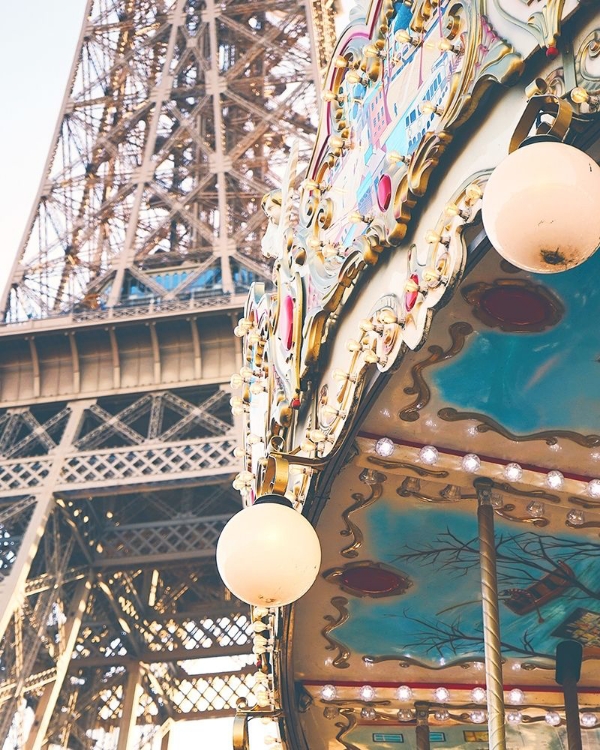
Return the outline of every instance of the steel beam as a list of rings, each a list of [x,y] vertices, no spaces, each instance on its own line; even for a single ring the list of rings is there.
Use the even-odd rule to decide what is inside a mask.
[[[56,678],[45,687],[35,712],[34,720],[24,750],[40,750],[44,744],[47,730],[56,707],[57,702],[63,683],[68,671],[73,650],[78,637],[91,588],[91,575],[85,580],[79,583],[72,600],[67,615],[67,624],[65,632],[64,646],[56,662]]]
[[[138,662],[130,666],[125,687],[122,706],[122,713],[119,725],[119,732],[117,750],[134,750],[135,744],[135,731],[137,714],[142,692],[141,681],[142,672]]]

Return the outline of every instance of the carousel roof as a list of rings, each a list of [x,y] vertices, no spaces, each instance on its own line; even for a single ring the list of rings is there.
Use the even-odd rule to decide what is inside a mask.
[[[262,205],[270,220],[262,251],[274,260],[274,291],[255,284],[237,332],[244,340],[242,368],[231,383],[243,389],[231,402],[245,424],[245,469],[235,481],[249,508],[262,496],[261,522],[239,548],[228,542],[238,580],[250,581],[258,661],[256,704],[242,707],[239,728],[255,715],[277,720],[281,746],[295,750],[382,750],[394,748],[565,748],[565,698],[556,678],[557,645],[575,640],[583,649],[577,718],[586,747],[600,747],[600,347],[598,338],[600,254],[592,255],[600,235],[599,192],[581,187],[600,173],[600,37],[598,8],[573,2],[502,0],[416,0],[405,2],[373,1],[364,19],[356,11],[327,72],[318,141],[303,182],[293,147],[281,189],[266,195]],[[278,533],[269,523],[264,502],[288,503],[314,524],[323,554],[315,585],[290,608],[255,580],[289,581],[299,551],[293,530],[266,553]],[[498,164],[525,152],[528,166],[538,153],[541,178],[531,165],[500,185],[508,206],[490,231],[491,195],[500,182]],[[571,173],[569,162],[574,152],[583,172]],[[560,239],[566,216],[573,241]],[[513,258],[504,243],[521,242]],[[235,749],[247,747],[241,728]],[[560,167],[555,148],[567,158]]]

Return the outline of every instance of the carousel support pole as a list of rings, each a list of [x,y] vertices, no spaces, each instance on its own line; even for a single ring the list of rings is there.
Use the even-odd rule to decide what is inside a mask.
[[[568,750],[582,750],[582,741],[579,714],[577,683],[580,677],[583,649],[579,641],[567,640],[559,643],[556,650],[556,682],[563,687],[567,729]]]
[[[479,536],[484,645],[488,716],[489,750],[506,750],[505,720],[500,631],[494,526],[494,512],[491,502],[493,483],[490,478],[475,478],[474,485],[478,500],[478,526]]]
[[[422,701],[417,701],[415,704],[416,718],[416,740],[417,750],[430,750],[429,710],[429,703]]]

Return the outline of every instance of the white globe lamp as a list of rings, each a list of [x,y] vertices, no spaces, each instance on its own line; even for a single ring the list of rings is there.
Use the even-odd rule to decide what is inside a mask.
[[[321,559],[321,548],[316,532],[308,520],[292,508],[291,504],[285,497],[278,495],[266,495],[259,498],[254,504],[242,510],[232,517],[222,531],[217,546],[216,559],[219,572],[227,588],[238,598],[251,605],[267,607],[287,605],[299,599],[313,584],[318,573]]]
[[[547,136],[528,139],[494,170],[485,188],[482,207],[482,217],[485,230],[491,243],[501,256],[518,268],[535,273],[555,273],[568,270],[582,263],[592,255],[600,245],[600,168],[588,154],[574,147]]]

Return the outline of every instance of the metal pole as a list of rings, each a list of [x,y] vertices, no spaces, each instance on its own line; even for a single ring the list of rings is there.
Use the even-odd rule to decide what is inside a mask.
[[[491,502],[492,479],[478,478],[473,482],[478,498],[478,520],[483,621],[484,648],[487,691],[489,746],[489,750],[506,750],[505,720],[503,690],[501,646],[496,565],[496,555],[494,531],[494,512]]]
[[[583,648],[578,641],[563,641],[557,645],[556,656],[556,682],[562,685],[564,697],[567,731],[568,750],[582,750],[582,742],[579,713],[577,685],[580,675]]]
[[[416,727],[416,740],[417,750],[430,750],[430,733],[428,721],[429,717],[429,703],[422,701],[417,701],[415,704],[417,726]]]

